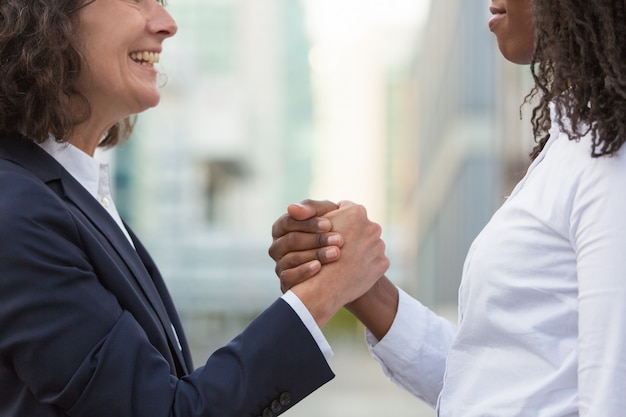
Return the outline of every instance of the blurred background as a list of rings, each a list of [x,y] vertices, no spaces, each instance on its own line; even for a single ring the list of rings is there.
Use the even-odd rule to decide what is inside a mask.
[[[527,108],[519,108],[532,83],[527,68],[505,63],[487,26],[489,1],[485,0],[277,0],[169,0],[168,9],[180,25],[178,35],[167,41],[161,59],[162,104],[140,116],[133,139],[106,156],[114,166],[116,203],[122,215],[147,245],[166,279],[186,327],[196,365],[201,365],[215,348],[229,341],[257,314],[281,295],[267,250],[271,242],[271,226],[289,204],[307,198],[356,201],[367,206],[370,218],[382,224],[392,266],[388,277],[432,309],[455,320],[457,293],[464,257],[470,243],[526,169],[532,141]],[[286,414],[290,416],[435,416],[433,411],[387,380],[364,346],[362,327],[343,311],[324,330],[336,353],[331,363],[338,377]]]

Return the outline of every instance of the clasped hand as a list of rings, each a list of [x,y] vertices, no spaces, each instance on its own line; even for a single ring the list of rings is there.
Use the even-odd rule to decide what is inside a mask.
[[[273,241],[268,252],[276,263],[276,272],[280,280],[282,291],[292,290],[308,308],[320,327],[324,325],[340,308],[365,294],[385,273],[389,266],[389,260],[385,254],[385,245],[381,237],[382,230],[380,225],[369,220],[366,209],[361,205],[345,201],[336,204],[328,201],[318,201],[306,200],[302,204],[289,206],[287,214],[283,215],[273,224],[272,231]]]

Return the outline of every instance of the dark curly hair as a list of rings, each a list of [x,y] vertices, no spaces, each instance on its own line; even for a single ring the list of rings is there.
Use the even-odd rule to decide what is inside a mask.
[[[81,58],[73,29],[72,14],[96,0],[1,0],[0,8],[0,133],[18,132],[36,142],[43,142],[51,134],[59,141],[67,141],[75,126],[87,120],[91,112],[90,103],[75,87],[81,68]],[[132,131],[133,119],[125,118],[110,129],[100,146],[109,147],[128,137]],[[75,98],[80,105],[79,111],[68,109],[68,98]]]
[[[539,100],[532,114],[532,124],[537,144],[530,155],[534,160],[549,139],[550,120],[550,103],[555,102],[556,121],[561,129],[574,141],[589,133],[592,140],[591,156],[596,157],[615,154],[626,140],[626,0],[532,0],[534,20],[536,30],[535,51],[530,67],[536,85],[524,102],[529,103],[534,97]]]

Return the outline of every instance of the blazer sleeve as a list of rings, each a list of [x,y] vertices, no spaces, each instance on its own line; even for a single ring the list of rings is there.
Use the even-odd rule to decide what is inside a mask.
[[[122,308],[114,295],[102,285],[82,247],[84,236],[63,202],[43,185],[23,176],[0,178],[2,188],[10,184],[10,197],[0,196],[0,355],[1,376],[12,375],[11,384],[25,386],[14,405],[18,410],[21,402],[36,402],[43,415],[58,415],[59,409],[68,416],[84,417],[249,416],[279,415],[334,376],[314,340],[296,314],[284,301],[279,299],[258,317],[233,341],[213,354],[204,366],[181,378],[172,375],[170,365],[150,342],[144,330],[130,313]],[[0,385],[8,386],[6,379]]]

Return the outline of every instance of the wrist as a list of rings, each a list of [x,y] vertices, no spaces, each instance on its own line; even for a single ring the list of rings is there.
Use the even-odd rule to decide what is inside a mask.
[[[378,280],[370,290],[360,297],[346,306],[349,311],[368,328],[377,339],[381,340],[391,328],[397,312],[399,300],[399,293],[397,287],[386,277],[384,276]]]
[[[300,300],[310,313],[317,325],[321,328],[343,307],[342,302],[338,299],[336,295],[328,290],[327,286],[323,286],[320,280],[313,278],[296,285],[290,289]]]

